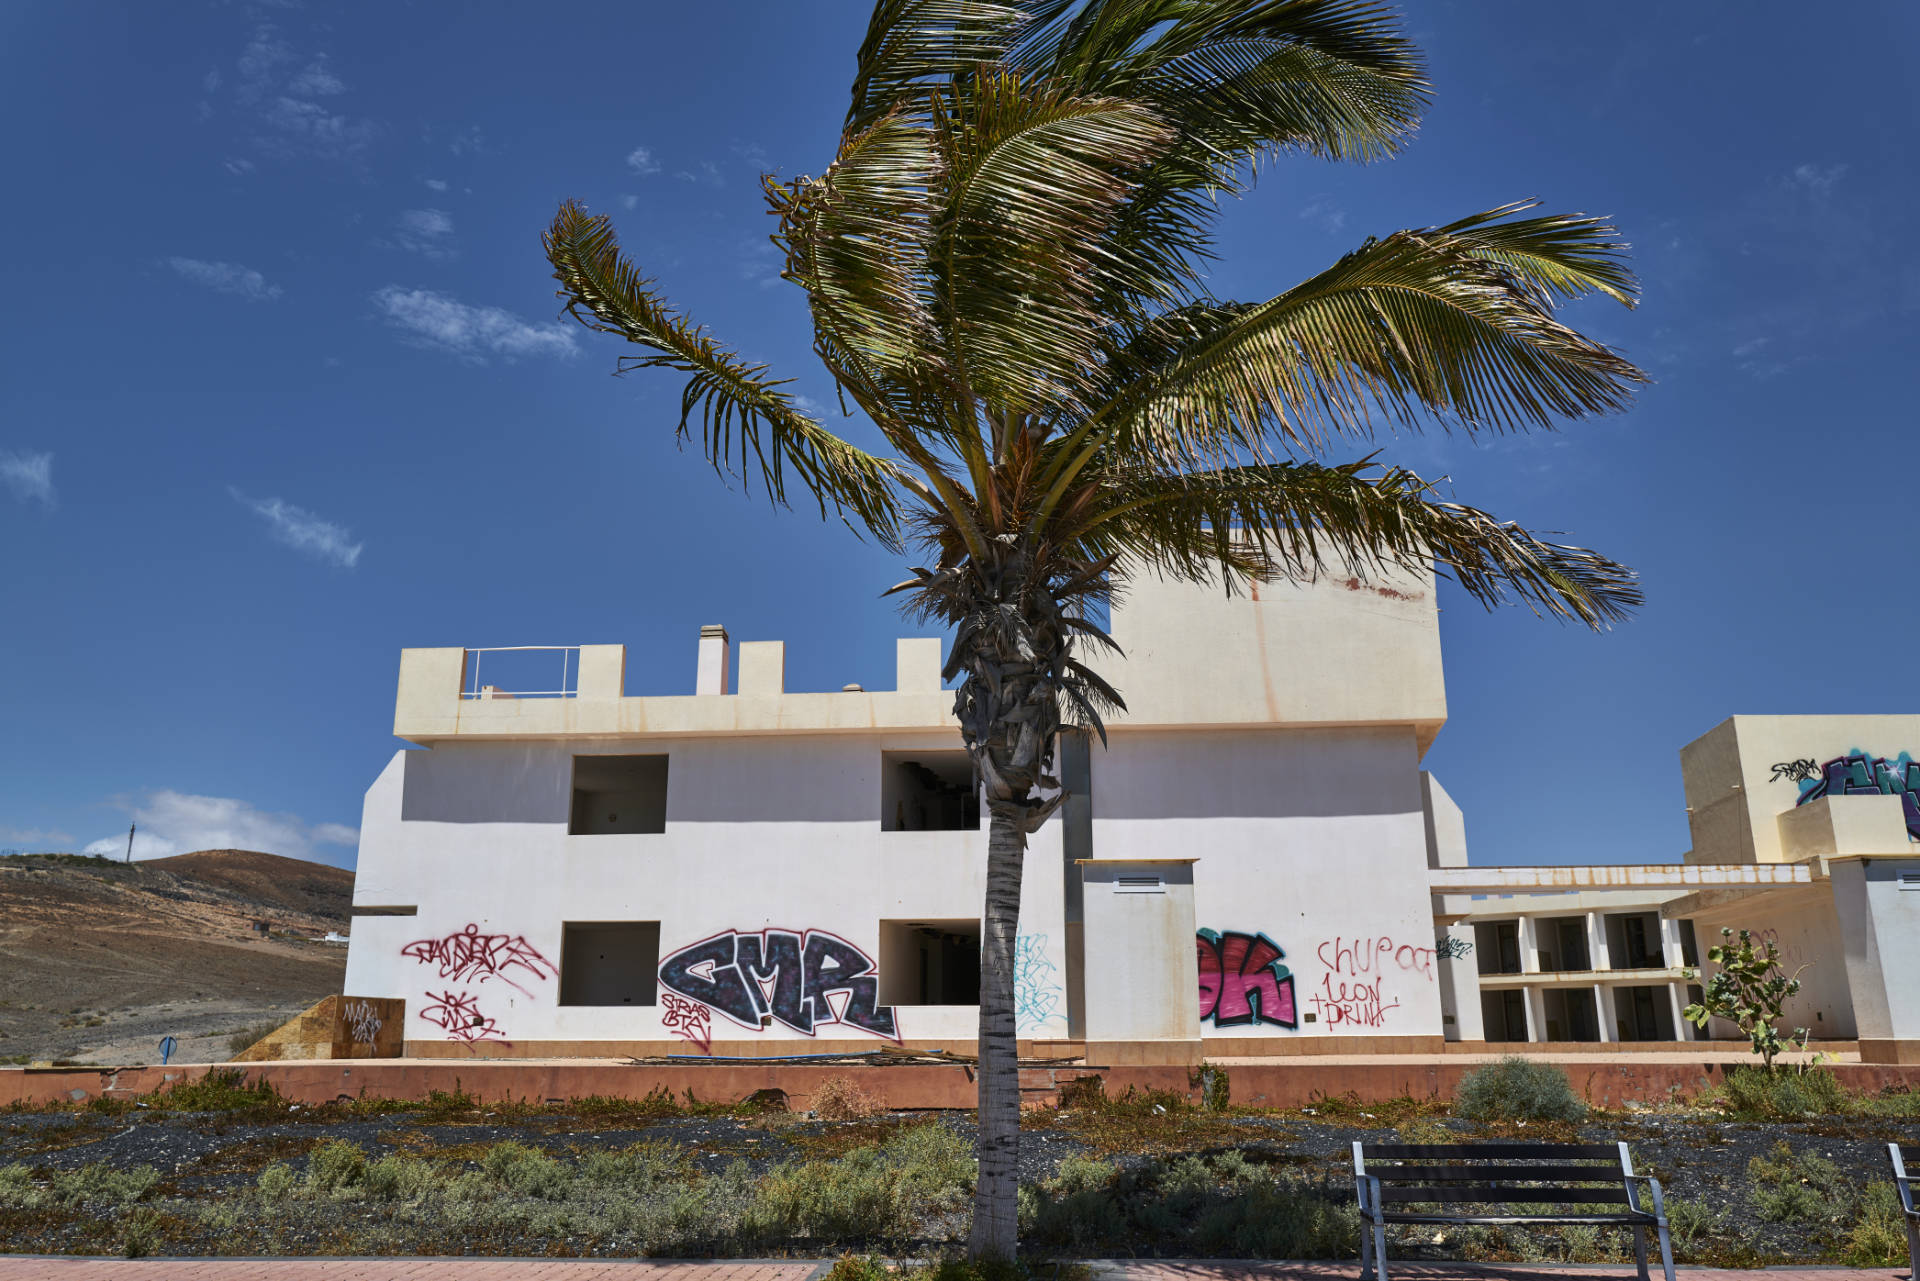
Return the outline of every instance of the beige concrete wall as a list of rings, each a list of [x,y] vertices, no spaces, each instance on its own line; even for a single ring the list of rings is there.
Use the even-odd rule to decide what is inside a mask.
[[[1830,886],[1823,884],[1800,889],[1778,890],[1738,898],[1692,915],[1700,957],[1702,982],[1717,969],[1706,959],[1708,949],[1723,942],[1720,929],[1747,930],[1778,947],[1785,970],[1799,977],[1803,988],[1786,1003],[1783,1018],[1786,1029],[1805,1026],[1816,1040],[1847,1040],[1857,1035],[1853,990],[1849,980],[1848,943],[1843,933]],[[1733,1024],[1718,1019],[1709,1024],[1708,1035],[1714,1038],[1736,1038],[1741,1035]]]
[[[1904,752],[1920,755],[1920,715],[1803,716],[1741,716],[1732,717],[1680,750],[1683,778],[1694,844],[1688,861],[1701,863],[1782,862],[1792,856],[1783,846],[1778,815],[1795,808],[1804,790],[1802,779],[1828,762],[1857,751],[1892,760]],[[1902,847],[1886,853],[1906,853]]]
[[[1090,1042],[1199,1041],[1198,971],[1195,947],[1194,864],[1191,860],[1101,860],[1082,863],[1084,918],[1086,1036]],[[1130,882],[1153,881],[1153,887],[1143,892]]]

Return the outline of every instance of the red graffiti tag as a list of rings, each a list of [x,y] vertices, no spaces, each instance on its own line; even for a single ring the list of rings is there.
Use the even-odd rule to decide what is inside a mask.
[[[518,968],[538,980],[557,977],[557,968],[521,936],[480,933],[477,924],[470,923],[462,931],[439,938],[417,940],[402,947],[401,954],[427,964],[437,965],[440,978],[456,982],[464,982],[472,979],[482,982],[497,976],[524,994],[532,995],[507,972]]]
[[[482,1040],[505,1040],[496,1020],[482,1015],[475,998],[468,994],[447,991],[439,994],[426,992],[427,1004],[418,1012],[421,1018],[445,1030],[449,1039],[469,1044]]]
[[[1323,942],[1317,950],[1320,961],[1333,972],[1359,975],[1385,970],[1385,958],[1390,956],[1399,970],[1415,972],[1431,980],[1436,952],[1434,947],[1398,943],[1387,935],[1366,938],[1336,939]]]
[[[1364,981],[1335,983],[1331,974],[1323,978],[1320,991],[1309,998],[1321,1023],[1328,1026],[1350,1025],[1377,1028],[1384,1026],[1384,1014],[1400,1006],[1398,998],[1383,1004],[1380,978]]]
[[[663,994],[662,1026],[695,1045],[704,1054],[711,1054],[710,1009],[705,1005],[670,994]]]
[[[1216,1027],[1242,1026],[1257,1022],[1293,1028],[1297,1025],[1293,975],[1281,961],[1284,951],[1264,934],[1220,933],[1204,929],[1197,932],[1196,942],[1199,976],[1200,1020],[1213,1019]]]

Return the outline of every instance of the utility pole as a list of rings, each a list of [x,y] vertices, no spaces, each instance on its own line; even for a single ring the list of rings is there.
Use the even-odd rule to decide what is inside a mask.
[[[127,864],[131,862],[131,857],[135,832],[137,824],[130,823],[126,860]]]

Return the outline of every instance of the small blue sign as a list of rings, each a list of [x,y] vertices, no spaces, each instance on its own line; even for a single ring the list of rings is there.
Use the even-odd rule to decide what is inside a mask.
[[[169,1035],[162,1038],[159,1044],[159,1051],[163,1066],[167,1065],[177,1046],[176,1037]]]

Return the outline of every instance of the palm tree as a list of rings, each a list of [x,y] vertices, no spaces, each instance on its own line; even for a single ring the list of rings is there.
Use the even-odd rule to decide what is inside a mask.
[[[858,62],[838,155],[819,177],[763,178],[789,280],[807,291],[820,360],[885,443],[886,457],[857,447],[805,413],[765,366],[744,360],[670,305],[621,250],[608,219],[564,203],[544,240],[568,312],[638,346],[619,369],[666,367],[686,377],[678,433],[781,504],[794,488],[888,549],[922,553],[902,590],[913,614],[951,626],[956,715],[990,812],[979,1029],[979,1166],[970,1254],[989,1259],[1014,1255],[1018,1116],[1012,964],[1026,839],[1063,800],[1051,755],[1063,725],[1097,731],[1124,699],[1084,659],[1114,647],[1088,613],[1109,598],[1116,572],[1224,582],[1436,566],[1486,606],[1514,597],[1540,612],[1603,628],[1641,601],[1630,569],[1441,498],[1420,476],[1379,462],[1365,443],[1379,424],[1410,431],[1434,423],[1469,434],[1530,429],[1622,409],[1641,373],[1618,354],[1555,319],[1556,305],[1597,292],[1632,306],[1636,287],[1612,228],[1587,216],[1544,216],[1518,204],[1367,241],[1322,272],[1263,302],[1216,298],[1203,273],[1219,197],[1244,193],[1259,165],[1289,153],[1362,161],[1390,156],[1410,139],[1428,96],[1420,60],[1387,7],[1358,0],[878,0]]]

